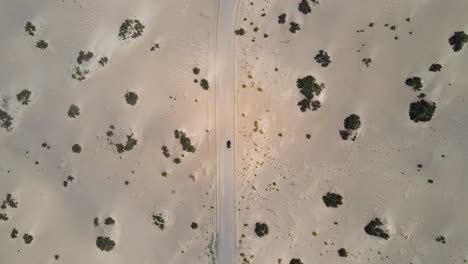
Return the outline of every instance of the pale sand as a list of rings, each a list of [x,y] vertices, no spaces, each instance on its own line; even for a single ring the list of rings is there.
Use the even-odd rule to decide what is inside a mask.
[[[8,104],[0,106],[14,118],[12,132],[0,128],[0,190],[1,202],[9,192],[18,203],[18,208],[7,208],[9,221],[0,221],[0,263],[156,263],[208,263],[214,258],[212,245],[215,217],[215,157],[214,88],[206,91],[192,81],[196,78],[213,81],[217,5],[215,1],[63,1],[31,1],[3,1],[0,5],[0,31],[2,38],[0,57],[0,97],[7,98]],[[146,27],[141,37],[126,42],[119,40],[117,35],[121,24],[126,18],[140,20]],[[91,72],[83,82],[71,79],[71,74],[80,50],[94,52],[94,57],[86,66]],[[139,144],[131,151],[118,154],[115,147],[109,145],[106,134],[111,124],[115,126],[113,140],[117,143],[125,142],[125,135],[133,133]],[[195,153],[184,152],[174,136],[175,128],[185,131],[197,149]],[[103,252],[96,247],[97,236],[108,236],[117,243],[112,252]],[[15,95],[25,88],[32,92],[30,105],[21,105]],[[153,224],[152,213],[162,213],[166,219],[165,229],[161,230]],[[134,107],[126,103],[124,96],[127,91],[135,91],[140,98]],[[67,111],[72,103],[80,108],[81,115],[74,119],[67,117]],[[31,21],[37,28],[35,36],[29,36],[24,28],[27,21]],[[44,51],[34,46],[41,38],[50,44]],[[161,151],[163,145],[168,146],[172,157],[166,160]],[[26,232],[35,238],[31,244],[25,244],[22,237]],[[83,148],[80,154],[72,153],[72,146],[76,142]],[[110,215],[117,223],[108,227],[102,223]],[[109,58],[108,64],[103,67],[98,64],[98,59],[105,56]],[[75,179],[65,188],[62,184],[69,174]],[[12,240],[9,235],[14,227],[19,231],[18,238]],[[178,166],[171,160],[185,154]],[[193,66],[202,69],[197,77],[192,72]],[[100,221],[99,227],[94,227],[93,220],[97,216]],[[150,52],[153,43],[158,43],[160,48]],[[191,229],[192,222],[198,223],[198,229]],[[160,176],[163,171],[169,172],[166,178]],[[44,141],[51,149],[40,147]],[[59,261],[54,259],[55,254],[59,255]]]
[[[242,1],[237,28],[244,28],[247,34],[237,37],[237,51],[239,55],[236,90],[236,137],[236,168],[238,216],[238,263],[287,263],[294,257],[308,263],[463,263],[467,256],[468,236],[466,207],[468,180],[466,173],[468,123],[467,86],[468,46],[455,54],[447,40],[455,31],[468,30],[467,1],[352,1],[322,0],[307,16],[298,11],[298,1],[252,1]],[[409,104],[417,99],[418,94],[405,84],[405,79],[412,76],[422,77],[424,84],[423,93],[438,106],[431,122],[415,124],[408,116]],[[327,86],[319,98],[323,105],[318,111],[302,113],[296,104],[303,98],[296,86],[296,80],[310,74]],[[355,142],[342,140],[339,134],[344,118],[353,113],[360,115],[362,124]],[[385,240],[366,235],[363,227],[376,216],[389,228],[390,240]],[[328,192],[335,192],[343,196],[343,205],[337,208],[327,208],[321,198]],[[322,49],[328,52],[333,62],[323,69],[313,58]],[[260,239],[254,232],[255,222],[266,222],[270,233]],[[293,35],[288,31],[291,20],[301,24],[302,29]],[[443,71],[435,73],[428,70],[432,63],[442,63]],[[283,13],[287,14],[287,23],[279,25],[276,18]],[[347,249],[348,258],[338,257],[339,248]],[[365,67],[361,60],[367,57],[373,59],[369,67]],[[434,241],[437,236],[445,236],[446,244]],[[258,121],[258,131],[254,132],[254,121]],[[373,27],[367,27],[370,22],[376,23]],[[417,164],[424,167],[418,172]],[[396,24],[396,30],[389,29]]]

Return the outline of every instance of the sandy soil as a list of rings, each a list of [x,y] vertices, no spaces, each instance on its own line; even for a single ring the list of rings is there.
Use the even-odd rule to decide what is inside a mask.
[[[210,263],[213,258],[213,239],[215,216],[215,156],[214,89],[203,90],[200,86],[201,79],[212,81],[217,12],[217,2],[209,0],[193,1],[72,1],[4,1],[0,3],[0,33],[2,37],[2,47],[0,52],[1,110],[13,119],[10,125],[4,114],[0,131],[0,201],[11,195],[0,212],[7,217],[7,221],[0,220],[0,263],[152,263],[156,260],[163,263]],[[144,26],[143,33],[123,38],[118,36],[121,25],[127,18],[134,27],[137,19]],[[175,130],[183,131],[196,149],[195,153],[184,151],[174,134]],[[107,237],[115,243],[109,252],[100,250],[96,243],[98,237]],[[170,158],[163,156],[162,146],[167,146]],[[36,47],[41,39],[47,44],[45,49]],[[114,224],[104,224],[107,217],[114,219]],[[16,238],[10,238],[13,229],[19,231]],[[194,67],[201,69],[197,76],[191,71]],[[28,21],[35,27],[25,31]],[[173,163],[175,158],[181,158],[181,164]],[[80,50],[84,55],[78,63]],[[99,225],[93,224],[97,216]]]
[[[298,10],[299,1],[241,1],[238,26],[239,31],[237,36],[236,133],[236,170],[238,217],[238,263],[288,263],[295,258],[306,263],[465,263],[467,258],[468,230],[466,224],[466,206],[468,181],[466,177],[468,106],[466,101],[468,80],[466,73],[468,48],[455,53],[448,41],[454,32],[468,29],[465,11],[468,7],[466,1],[352,1],[324,0],[317,4],[308,1],[312,13],[304,14]],[[296,85],[297,79],[313,75],[318,83],[326,84],[323,92],[314,98],[322,103],[317,111],[301,112],[297,103],[304,98]],[[431,121],[414,123],[409,116],[409,104],[420,100],[421,92],[438,106]],[[356,140],[343,140],[339,132],[344,129],[344,119],[354,113],[360,117],[361,127],[352,132]],[[376,217],[390,238],[384,239],[368,235],[364,229]],[[328,192],[340,195],[343,200],[335,207],[327,207],[323,198]],[[423,82],[423,89],[417,92],[405,84],[406,78],[419,76]],[[323,49],[331,58],[331,63],[324,68],[313,58]],[[268,234],[260,238],[255,232],[256,223],[268,224]],[[290,33],[290,22],[297,22],[302,28],[295,33]],[[443,66],[440,72],[428,71],[433,62]],[[285,13],[285,24],[278,24],[278,16]],[[343,247],[348,256],[340,257],[338,251]],[[373,60],[367,68],[365,58]]]

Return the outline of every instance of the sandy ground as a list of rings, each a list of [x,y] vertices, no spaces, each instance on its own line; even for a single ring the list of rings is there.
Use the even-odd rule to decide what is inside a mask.
[[[156,263],[210,263],[214,257],[213,240],[215,216],[215,161],[214,89],[203,90],[199,85],[202,78],[212,81],[217,12],[217,1],[208,0],[188,1],[69,1],[32,1],[0,1],[0,32],[2,39],[0,54],[1,110],[13,119],[10,128],[0,128],[0,203],[10,194],[17,207],[4,206],[0,211],[8,216],[8,221],[0,221],[0,263]],[[118,38],[119,28],[125,19],[139,20],[145,27],[141,36],[124,40]],[[185,132],[196,149],[194,153],[184,151],[174,135],[175,129]],[[109,238],[116,244],[110,252],[99,250],[95,242],[99,236]],[[80,50],[93,52],[93,58],[80,64],[77,60]],[[71,77],[76,68],[89,71],[82,82]],[[137,93],[138,99],[135,105],[127,103],[125,95],[129,92]],[[21,101],[16,97],[23,89],[30,92],[29,100]],[[79,115],[72,118],[67,115],[72,104],[79,108]],[[31,35],[24,30],[28,20],[36,29]],[[163,218],[164,228],[155,225],[153,215]],[[168,147],[171,157],[165,158],[160,148],[164,145]],[[36,43],[41,40],[47,42],[47,49],[36,48]],[[138,141],[132,149],[127,143],[127,136]],[[71,150],[76,143],[82,148],[78,154]],[[23,237],[30,234],[34,239],[28,245]],[[116,222],[106,226],[104,220],[110,217]],[[109,61],[103,66],[98,62],[105,56]],[[13,228],[18,231],[17,238],[10,238]],[[198,76],[191,72],[194,67],[201,69]],[[182,162],[175,165],[174,158],[180,158]],[[92,223],[97,216],[99,226]],[[126,150],[119,154],[119,146]],[[199,225],[192,229],[192,223]]]
[[[455,53],[447,41],[454,32],[468,29],[468,21],[464,12],[468,9],[467,1],[356,1],[324,0],[317,4],[309,3],[313,12],[305,15],[298,10],[299,1],[245,1],[241,2],[237,28],[245,30],[245,34],[237,36],[236,133],[236,152],[238,263],[289,263],[294,257],[305,263],[463,263],[468,259],[467,194],[468,180],[466,176],[468,151],[466,138],[468,134],[467,75],[468,47]],[[296,104],[303,98],[296,86],[296,80],[310,74],[326,87],[318,98],[322,106],[316,111],[301,112]],[[437,103],[437,108],[431,121],[414,123],[409,117],[409,104],[416,101],[421,92],[426,94],[426,99]],[[355,141],[342,139],[339,133],[346,117],[353,113],[360,116],[361,124]],[[387,240],[368,235],[363,228],[376,217],[383,222],[383,227],[390,236]],[[342,204],[336,208],[326,206],[322,197],[329,192],[342,195]],[[419,93],[404,84],[410,76],[419,76],[425,85]],[[324,68],[313,59],[320,50],[328,52],[332,62]],[[254,231],[256,223],[267,223],[269,234],[259,238]],[[297,22],[302,28],[294,34],[289,31],[290,22]],[[443,65],[441,72],[430,72],[429,68],[434,62]],[[285,24],[278,24],[278,15],[287,14]],[[340,257],[337,251],[343,247],[348,257]],[[372,62],[366,67],[363,58],[371,58]]]

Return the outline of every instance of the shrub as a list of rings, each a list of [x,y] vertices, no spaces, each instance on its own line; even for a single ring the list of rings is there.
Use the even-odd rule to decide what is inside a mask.
[[[79,116],[80,115],[80,111],[79,107],[73,104],[69,107],[68,113],[67,113],[70,118],[75,118]]]
[[[300,259],[294,258],[288,263],[291,264],[303,264],[303,263]]]
[[[235,34],[241,36],[243,36],[245,34],[245,30],[242,28],[235,30]]]
[[[113,218],[109,217],[107,217],[104,222],[105,225],[111,225],[115,224],[115,220]]]
[[[30,101],[31,92],[29,90],[25,89],[16,95],[17,100],[21,102],[23,106],[24,105],[28,105]]]
[[[423,99],[416,102],[412,102],[410,105],[409,114],[411,120],[417,123],[418,122],[427,122],[431,120],[435,112],[436,108],[436,104],[435,102],[427,101]]]
[[[36,29],[35,25],[34,25],[30,22],[28,21],[25,26],[25,30],[30,36],[34,36],[35,34]]]
[[[48,43],[47,42],[43,40],[39,40],[36,44],[36,47],[42,49],[46,49],[48,47]]]
[[[429,69],[429,71],[433,72],[437,72],[441,71],[442,67],[442,65],[440,64],[435,64],[435,63],[431,65]]]
[[[23,237],[23,241],[24,239],[25,244],[29,244],[33,241],[34,237],[33,236],[28,234],[24,234]]]
[[[352,130],[356,130],[360,128],[361,124],[360,118],[359,116],[355,114],[351,114],[350,116],[346,117],[344,121],[344,125],[345,129]]]
[[[452,47],[452,49],[456,52],[460,51],[463,47],[468,41],[468,35],[463,31],[456,31],[458,32],[454,32],[454,34],[448,39],[449,43]]]
[[[405,84],[408,86],[412,87],[414,91],[420,91],[423,86],[423,84],[421,79],[422,78],[414,76],[416,77],[411,77],[406,79]]]
[[[268,234],[269,233],[269,229],[267,224],[263,223],[258,223],[258,221],[255,225],[255,229],[254,230],[258,237],[262,237]]]
[[[72,150],[74,153],[78,153],[78,154],[80,153],[82,149],[80,145],[79,144],[75,144],[72,146]]]
[[[206,79],[202,79],[200,82],[200,86],[205,90],[208,90],[209,88],[209,84],[207,80]]]
[[[342,199],[343,197],[340,195],[335,193],[331,193],[329,191],[326,195],[322,196],[323,202],[325,203],[326,207],[331,207],[336,208],[341,205],[343,204]]]
[[[340,248],[338,251],[338,255],[341,257],[347,257],[348,255],[348,254],[345,248]]]
[[[125,93],[125,97],[127,104],[134,106],[137,102],[139,97],[138,96],[135,92],[127,91],[126,95]]]
[[[384,230],[383,228],[383,224],[379,218],[376,218],[372,220],[364,227],[364,230],[368,235],[373,236],[387,240],[389,237],[388,231]]]
[[[311,8],[307,0],[302,0],[299,5],[298,10],[304,14],[312,13],[311,12]]]
[[[301,29],[300,25],[298,23],[294,22],[290,22],[290,27],[289,31],[292,33],[295,33]]]
[[[286,14],[284,13],[278,16],[278,23],[281,24],[285,24],[286,22]]]
[[[0,127],[1,127],[5,128],[7,132],[10,132],[12,129],[12,124],[13,118],[6,112],[0,109]]]
[[[133,19],[126,19],[120,26],[118,35],[121,40],[134,39],[138,38],[139,37],[143,34],[145,27],[139,20]]]
[[[315,61],[321,65],[322,67],[326,67],[331,63],[331,59],[327,52],[323,51],[325,50],[320,50],[318,54],[314,57]]]
[[[98,63],[102,66],[105,66],[108,62],[108,58],[106,57],[102,57],[99,61]]]
[[[99,236],[96,240],[96,245],[101,251],[105,251],[108,252],[114,249],[116,245],[116,243],[108,237],[103,237]]]

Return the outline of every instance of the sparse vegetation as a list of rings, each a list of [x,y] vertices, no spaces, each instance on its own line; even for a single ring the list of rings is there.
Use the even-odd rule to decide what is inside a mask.
[[[21,92],[16,95],[17,100],[23,104],[21,105],[28,105],[30,101],[31,91],[25,89],[21,91]]]
[[[316,56],[314,57],[315,61],[321,65],[321,66],[326,68],[331,62],[331,59],[327,52],[323,50],[320,50]]]
[[[127,104],[134,106],[135,104],[136,106],[139,97],[138,96],[135,92],[129,91],[127,91],[126,95],[125,93],[125,97]]]
[[[200,73],[200,69],[198,67],[194,67],[192,70],[193,74],[198,75]]]
[[[405,84],[408,86],[412,87],[414,91],[419,91],[421,90],[423,86],[422,79],[420,77],[414,76],[416,77],[411,77],[406,79]]]
[[[143,34],[145,27],[139,20],[135,19],[127,19],[121,24],[118,35],[121,40],[135,39],[139,37]]]
[[[452,49],[456,52],[460,51],[467,42],[468,44],[468,35],[463,31],[457,31],[448,39],[449,43],[452,47]]]
[[[194,146],[193,146],[189,137],[187,137],[186,133],[182,131],[176,130],[174,132],[175,139],[179,139],[180,144],[181,144],[184,151],[190,152],[194,153],[196,150]]]
[[[343,204],[342,199],[343,198],[341,195],[334,193],[330,193],[329,191],[326,195],[322,196],[323,201],[327,207],[339,208],[337,207]]]
[[[174,158],[173,162],[176,164],[180,164],[181,163],[181,159],[179,158]]]
[[[26,233],[26,234],[23,235],[23,239],[25,243],[25,244],[29,244],[32,243],[32,242],[34,238],[33,236]]]
[[[93,52],[90,51],[86,52],[82,50],[78,52],[80,53],[79,54],[77,58],[77,62],[78,64],[82,64],[84,62],[88,62],[92,59],[94,55]]]
[[[368,235],[373,236],[387,240],[388,240],[390,236],[389,237],[388,230],[387,232],[384,228],[384,225],[379,218],[376,218],[372,220],[364,227],[364,230]]]
[[[417,123],[420,122],[427,122],[431,120],[435,112],[436,108],[436,103],[431,101],[426,101],[424,98],[416,102],[412,102],[410,105],[409,114],[411,120]]]
[[[357,130],[360,128],[361,124],[360,118],[357,114],[352,114],[344,119],[344,130],[340,130],[339,133],[341,137],[343,140],[347,140],[352,139],[350,140],[355,141],[357,137]]]
[[[294,22],[290,22],[290,27],[289,31],[292,33],[295,33],[301,29],[300,25],[298,23]]]
[[[258,223],[258,221],[255,225],[255,229],[254,230],[258,237],[262,237],[269,234],[269,228],[267,224],[263,223]]]
[[[446,238],[443,236],[440,236],[436,237],[435,241],[440,243],[445,244],[446,242]]]
[[[36,26],[32,24],[32,23],[28,21],[25,26],[25,30],[30,36],[34,36],[36,31]]]
[[[160,212],[159,214],[158,214],[153,214],[153,220],[154,225],[155,225],[160,228],[158,229],[164,230],[165,228],[165,220]]]
[[[102,66],[105,66],[108,62],[108,57],[102,57],[99,61],[98,63]]]
[[[312,12],[310,5],[307,0],[302,0],[299,5],[298,10],[304,14],[308,14]]]
[[[209,83],[206,79],[202,79],[200,82],[200,85],[204,90],[208,90],[209,88]]]
[[[297,258],[294,258],[290,260],[289,264],[304,264],[301,260]]]
[[[318,110],[321,106],[321,103],[317,100],[313,100],[315,96],[319,96],[326,85],[316,83],[316,79],[313,76],[309,75],[298,79],[296,84],[301,93],[305,98],[297,104],[302,112],[304,112],[308,109],[314,111]]]
[[[346,258],[348,255],[348,254],[345,248],[341,248],[338,250],[338,254],[341,258],[342,257]]]
[[[372,64],[372,59],[370,58],[365,58],[363,59],[362,60],[363,64],[367,67],[370,67],[371,62]]]
[[[82,81],[86,79],[86,75],[88,75],[90,70],[86,69],[81,70],[81,68],[77,66],[76,65],[73,69],[72,78],[79,81]]]
[[[79,144],[75,144],[72,146],[72,150],[73,152],[78,154],[81,153],[82,148],[81,147]]]
[[[286,23],[286,19],[287,15],[284,13],[278,16],[278,23],[280,24],[284,24]]]
[[[48,47],[48,43],[47,42],[43,40],[39,40],[36,44],[36,47],[42,49],[46,49]]]
[[[101,251],[105,251],[107,252],[111,251],[115,248],[116,244],[115,242],[108,237],[103,237],[99,236],[96,240],[96,245]]]
[[[245,35],[245,30],[242,28],[235,30],[235,34],[241,36]]]
[[[70,118],[75,118],[79,116],[80,115],[80,111],[79,107],[73,104],[72,105],[71,104],[67,113]]]
[[[437,63],[437,64],[435,63],[433,64],[429,67],[429,71],[434,72],[440,72],[442,69],[442,65]]]
[[[13,118],[6,112],[0,109],[0,127],[5,128],[7,132],[13,131],[12,130],[12,124]]]
[[[127,137],[127,141],[126,141],[125,145],[121,143],[115,144],[118,153],[123,153],[123,152],[132,150],[137,144],[137,139],[133,138],[133,132],[132,134],[125,136]]]
[[[163,154],[166,158],[170,158],[170,155],[168,147],[164,145],[164,147],[163,145],[161,149],[163,153]]]
[[[191,227],[193,229],[197,229],[198,228],[198,224],[196,222],[192,222]]]
[[[104,221],[104,224],[107,225],[113,225],[115,224],[115,220],[111,217],[107,217]]]
[[[11,232],[10,236],[12,239],[16,239],[18,237],[18,233],[19,233],[17,229],[13,228],[13,230]]]

